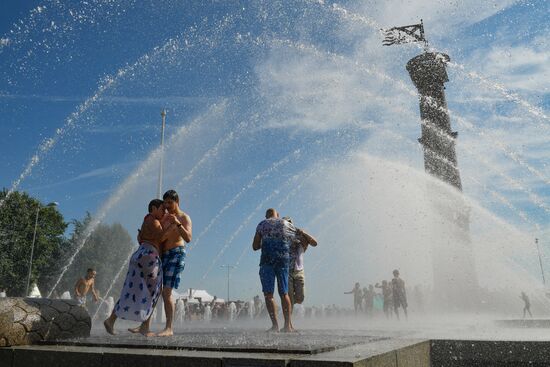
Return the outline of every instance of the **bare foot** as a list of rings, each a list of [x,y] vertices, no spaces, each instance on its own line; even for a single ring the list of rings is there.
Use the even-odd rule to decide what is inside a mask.
[[[169,336],[173,336],[173,330],[170,328],[166,328],[160,332],[156,334],[156,336],[163,337]]]
[[[110,319],[106,319],[103,324],[107,332],[112,335],[116,335],[116,333],[114,331],[114,322],[110,321]]]
[[[266,330],[266,332],[271,333],[271,332],[276,333],[280,332],[279,331],[279,330],[278,326],[272,326],[270,329]]]
[[[128,331],[135,334],[142,334],[143,336],[150,337],[155,336],[155,333],[150,331],[148,328],[143,328],[140,326],[141,327],[129,328],[128,327]]]
[[[153,332],[151,331],[143,331],[139,333],[146,337],[152,337],[157,335]]]
[[[286,333],[295,333],[298,331],[291,326],[288,327],[283,327],[285,328],[281,329],[281,332]]]

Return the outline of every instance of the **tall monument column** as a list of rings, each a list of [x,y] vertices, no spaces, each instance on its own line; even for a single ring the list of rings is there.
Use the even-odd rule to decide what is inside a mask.
[[[434,218],[432,231],[432,255],[434,286],[434,294],[439,302],[458,311],[471,309],[479,305],[477,275],[470,235],[470,209],[461,195],[462,186],[455,148],[457,133],[452,131],[445,93],[445,83],[449,81],[445,65],[451,60],[447,54],[428,51],[428,44],[424,34],[423,22],[417,24],[387,29],[383,45],[388,45],[416,42],[423,42],[426,51],[408,61],[406,68],[419,94],[421,125],[421,137],[419,141],[424,149],[424,163],[425,171],[445,183],[457,189],[456,194],[443,185],[433,182],[427,185],[428,195],[434,207]]]
[[[450,59],[447,54],[426,52],[411,59],[406,66],[412,80],[418,90],[420,98],[420,114],[422,122],[422,134],[419,141],[424,148],[424,162],[426,172],[455,187],[459,190],[462,190],[460,175],[457,166],[457,161],[455,147],[455,141],[458,132],[452,132],[445,95],[445,88],[444,83],[448,81],[445,65]]]
[[[433,200],[436,215],[435,230],[441,232],[433,246],[434,292],[441,297],[440,301],[447,307],[454,307],[458,310],[469,309],[477,305],[477,275],[470,237],[469,218],[469,208],[460,195],[451,195],[445,188],[438,185],[428,185],[429,194]],[[424,164],[426,172],[462,192],[462,186],[455,148],[457,133],[452,131],[445,95],[445,83],[449,81],[445,64],[450,61],[449,56],[442,53],[426,52],[411,59],[407,64],[406,68],[419,93],[420,115],[422,121],[420,142],[424,149]]]

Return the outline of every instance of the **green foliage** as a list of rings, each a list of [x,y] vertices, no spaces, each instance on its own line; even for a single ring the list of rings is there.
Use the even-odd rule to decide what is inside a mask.
[[[111,225],[99,224],[82,245],[88,226],[92,220],[88,212],[82,221],[73,220],[74,229],[70,237],[66,238],[64,234],[68,225],[56,207],[45,206],[37,200],[22,192],[12,192],[0,210],[0,290],[5,289],[9,296],[23,296],[25,292],[37,209],[39,210],[36,238],[33,257],[31,283],[36,282],[43,296],[47,295],[57,280],[63,268],[81,245],[81,250],[75,257],[52,296],[58,295],[67,290],[73,295],[75,282],[85,274],[88,268],[93,268],[97,271],[96,288],[102,296],[137,245],[123,227],[117,223]],[[112,296],[116,297],[126,274],[124,268],[113,288]],[[7,191],[0,191],[0,200],[5,198]]]
[[[81,277],[85,276],[87,268],[91,268],[95,269],[97,273],[96,280],[96,288],[102,297],[113,281],[126,260],[134,249],[138,248],[128,233],[120,224],[116,223],[111,225],[103,224],[99,224],[85,242],[81,250],[77,255],[65,274],[61,282],[57,288],[57,292],[61,293],[68,290],[73,294],[76,281]],[[82,243],[88,225],[92,219],[88,212],[82,221],[73,220],[74,231],[70,239],[71,247],[75,249]],[[126,274],[123,269],[114,286],[112,295],[116,298],[116,294],[120,289]]]
[[[45,206],[37,200],[25,193],[13,192],[8,198],[0,210],[0,289],[5,289],[10,296],[20,296],[24,295],[26,287],[36,215],[38,209],[38,219],[32,266],[31,283],[36,282],[41,290],[51,287],[51,282],[57,272],[57,262],[51,260],[61,258],[68,249],[69,245],[63,236],[67,226],[58,210],[54,207]],[[8,191],[4,190],[0,194],[0,199],[4,199]]]

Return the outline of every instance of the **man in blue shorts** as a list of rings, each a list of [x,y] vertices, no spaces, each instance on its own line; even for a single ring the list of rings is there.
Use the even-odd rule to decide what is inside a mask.
[[[252,246],[254,251],[261,249],[260,269],[259,273],[265,300],[266,306],[272,322],[272,328],[268,331],[279,331],[276,308],[276,304],[273,298],[275,283],[275,279],[277,279],[278,290],[281,300],[284,318],[284,328],[280,331],[287,332],[293,332],[291,320],[291,302],[288,293],[288,283],[290,259],[290,246],[298,234],[298,231],[293,224],[280,218],[276,210],[271,208],[266,211],[266,219],[258,224]]]
[[[161,222],[163,228],[167,228],[171,224],[176,224],[176,230],[169,233],[166,240],[162,245],[163,288],[162,293],[166,318],[166,325],[164,330],[157,334],[159,336],[169,336],[173,335],[173,322],[175,314],[175,303],[172,294],[172,289],[177,289],[180,283],[181,273],[184,269],[185,251],[185,244],[192,240],[192,225],[191,218],[179,208],[179,197],[175,190],[168,190],[163,196],[163,205],[167,212]]]

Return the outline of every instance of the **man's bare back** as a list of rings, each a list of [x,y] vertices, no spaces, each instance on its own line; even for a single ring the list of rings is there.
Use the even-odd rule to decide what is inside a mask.
[[[167,232],[163,231],[163,227],[158,219],[157,219],[152,215],[147,215],[144,219],[143,223],[140,230],[139,238],[140,242],[147,242],[155,246],[160,254],[162,251],[161,244],[164,239],[163,236],[167,236]],[[168,229],[169,225],[164,227]]]

